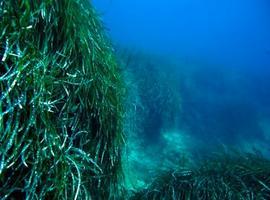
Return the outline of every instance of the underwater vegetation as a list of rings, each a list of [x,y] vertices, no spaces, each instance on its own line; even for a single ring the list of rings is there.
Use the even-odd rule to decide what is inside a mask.
[[[182,147],[186,145],[194,146],[193,141],[185,144],[185,134],[178,130],[179,120],[185,119],[193,125],[208,122],[195,120],[199,110],[187,108],[189,101],[185,101],[184,96],[196,97],[199,102],[204,96],[196,86],[188,87],[189,80],[179,78],[170,64],[143,54],[136,54],[126,50],[115,52],[105,32],[99,17],[88,0],[12,0],[0,1],[0,199],[6,200],[13,199],[73,199],[77,200],[96,199],[151,199],[214,199],[234,199],[270,199],[270,161],[258,154],[246,154],[235,151],[221,152],[212,156],[207,154],[201,160],[191,156]],[[246,123],[244,116],[250,115],[248,122],[254,122],[254,110],[247,110],[244,103],[242,108],[243,112],[242,124]],[[203,116],[205,101],[201,101],[199,113]],[[167,149],[163,151],[153,144],[158,144]],[[186,81],[188,86],[183,90],[180,86]],[[268,131],[268,122],[266,118],[263,125]],[[227,118],[226,107],[221,117]],[[204,81],[198,75],[196,80]],[[166,165],[170,160],[176,163]],[[156,162],[155,158],[159,159],[160,163]],[[141,183],[135,183],[137,178]],[[227,123],[222,127],[228,127]],[[258,128],[256,123],[254,130]]]
[[[242,84],[247,85],[246,79],[242,80],[235,74],[228,76],[231,72],[226,72],[216,69],[206,70],[205,66],[190,69],[186,66],[181,67],[181,72],[175,72],[174,68],[167,63],[163,63],[149,55],[145,56],[137,54],[133,55],[128,54],[123,60],[127,63],[127,68],[129,75],[128,80],[132,82],[133,88],[129,93],[133,99],[131,100],[136,107],[133,111],[136,124],[134,135],[128,135],[127,148],[131,150],[128,160],[131,172],[125,174],[132,180],[135,179],[132,184],[128,186],[132,199],[195,199],[270,199],[270,193],[270,164],[269,160],[256,153],[245,153],[230,151],[225,153],[221,151],[214,155],[210,152],[215,151],[219,144],[217,138],[221,137],[222,141],[231,148],[232,144],[253,140],[255,141],[254,134],[257,134],[256,142],[261,139],[257,115],[257,110],[249,100],[244,101],[247,91],[240,93]],[[169,129],[174,125],[166,124],[163,120],[174,121],[171,117],[175,117],[177,121],[175,131]],[[215,79],[209,80],[206,73],[214,74]],[[199,159],[195,156],[198,152],[203,157]],[[172,77],[163,76],[163,73],[173,75]],[[188,132],[184,133],[177,128],[182,128]],[[153,144],[160,142],[159,149]],[[188,134],[195,134],[191,137],[184,138]],[[196,143],[196,140],[202,140],[204,143]],[[240,140],[242,135],[245,135],[245,139]],[[168,99],[165,104],[159,103]],[[138,122],[137,118],[141,119],[143,123]],[[239,86],[234,86],[236,80]],[[213,83],[218,79],[219,83]],[[166,116],[171,112],[172,116]],[[167,146],[163,143],[168,141]],[[150,129],[146,129],[151,125]]]
[[[226,139],[220,140],[229,145],[228,149],[232,148],[228,135],[235,138],[233,142],[240,142],[235,136],[245,135],[245,140],[249,141],[250,137],[255,141],[253,134],[247,134],[254,130],[259,133],[256,111],[249,103],[242,100],[242,104],[238,103],[244,96],[237,87],[232,87],[239,78],[231,76],[226,76],[225,72],[213,69],[204,72],[205,67],[197,68],[193,71],[183,66],[181,72],[175,72],[173,66],[169,66],[169,63],[162,63],[149,55],[145,56],[137,54],[135,56],[129,55],[124,59],[130,76],[129,81],[135,78],[133,89],[130,95],[133,97],[133,105],[137,105],[137,109],[133,111],[135,119],[139,118],[146,123],[136,122],[134,135],[128,135],[127,148],[131,150],[128,160],[131,172],[125,174],[132,180],[137,179],[129,188],[130,199],[136,200],[141,199],[216,199],[270,199],[270,161],[259,154],[254,153],[246,153],[230,150],[226,152],[220,151],[212,156],[211,151],[215,151],[219,144],[214,136],[222,136]],[[169,129],[174,125],[163,123],[155,118],[174,122],[173,118],[167,118],[167,114],[171,112],[180,125],[176,124],[175,131]],[[213,84],[214,80],[208,80],[204,73],[214,73],[214,77],[220,80],[219,84]],[[173,75],[172,77],[162,77],[163,73]],[[246,84],[246,80],[238,81],[239,85]],[[178,128],[184,128],[188,131],[194,131],[185,133]],[[147,108],[153,108],[148,116]],[[203,138],[203,144],[195,142]],[[167,104],[158,103],[168,99]],[[195,119],[199,115],[205,115],[205,117]],[[239,94],[229,98],[234,92]],[[207,128],[204,130],[199,128],[203,125]],[[208,120],[213,120],[214,123],[208,124]],[[199,150],[200,158],[195,157]],[[154,144],[160,142],[158,149]],[[187,134],[194,135],[185,139]],[[143,128],[155,124],[149,129]],[[165,65],[169,71],[164,70]],[[158,115],[158,109],[162,110]],[[232,77],[232,80],[225,80]],[[219,95],[223,92],[223,97]],[[209,143],[213,147],[208,147]],[[215,146],[211,143],[216,142]],[[220,125],[216,123],[225,123]],[[155,112],[154,116],[150,115]],[[179,79],[175,78],[179,75]]]
[[[127,144],[126,146],[127,152],[125,165],[128,166],[126,172],[126,179],[128,179],[129,187],[140,187],[151,181],[157,165],[160,167],[165,164],[164,159],[168,155],[164,155],[168,153],[163,151],[163,147],[167,145],[163,138],[166,131],[174,129],[177,124],[177,117],[181,109],[181,99],[177,87],[177,77],[172,72],[172,65],[165,59],[149,53],[138,51],[120,46],[116,46],[116,51],[120,66],[124,75],[126,87],[127,88],[125,106],[125,131],[127,139]],[[163,66],[166,66],[166,70],[164,70]]]
[[[161,58],[156,55],[152,55],[148,53],[136,52],[126,48],[120,47],[118,49],[118,56],[120,60],[123,71],[127,74],[126,81],[127,88],[132,88],[126,93],[131,97],[126,104],[132,104],[134,110],[132,111],[140,121],[136,121],[137,128],[136,133],[140,132],[147,140],[147,141],[155,144],[159,142],[161,131],[175,126],[176,124],[177,116],[181,109],[181,97],[177,87],[179,83],[178,78],[173,72],[172,68],[173,66],[165,59]],[[166,71],[164,68],[166,65]]]
[[[38,1],[30,0],[10,1],[0,1],[0,145],[0,199],[109,199],[120,195],[122,173],[121,168],[121,151],[124,140],[122,125],[123,105],[122,107],[123,86],[119,71],[109,41],[103,33],[103,26],[88,0],[44,0]]]
[[[194,167],[188,167],[181,165],[177,168],[172,170],[161,172],[160,173],[149,187],[138,192],[130,199],[135,200],[142,200],[146,199],[165,200],[227,200],[266,200],[270,198],[270,161],[265,159],[259,155],[253,154],[246,154],[235,151],[230,151],[230,152],[214,154],[207,159],[205,159],[199,163]]]

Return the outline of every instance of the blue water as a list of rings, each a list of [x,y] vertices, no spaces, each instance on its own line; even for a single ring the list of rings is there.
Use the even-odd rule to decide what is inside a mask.
[[[270,155],[268,145],[270,141],[270,28],[269,24],[270,18],[270,2],[266,0],[207,0],[203,1],[199,0],[138,0],[134,1],[118,0],[92,0],[103,20],[108,34],[115,45],[147,53],[161,56],[174,63],[173,73],[178,77],[178,85],[182,109],[177,119],[179,123],[178,127],[193,139],[195,145],[198,140],[203,148],[208,148],[210,144],[222,144],[240,146],[244,149],[252,149],[257,148],[266,154]],[[162,129],[147,139],[155,137],[160,138]]]
[[[268,68],[270,64],[270,28],[269,24],[270,16],[270,2],[267,0],[223,0],[219,1],[215,0],[169,0],[165,1],[159,0],[138,0],[134,1],[114,0],[94,0],[93,2],[102,15],[104,21],[107,28],[114,41],[127,45],[177,57],[192,59],[203,59],[212,62],[224,64],[235,67],[264,67]]]

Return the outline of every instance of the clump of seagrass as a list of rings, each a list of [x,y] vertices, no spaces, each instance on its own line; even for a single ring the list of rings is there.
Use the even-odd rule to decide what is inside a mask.
[[[198,167],[187,169],[182,168],[175,170],[171,170],[160,174],[160,176],[147,188],[135,194],[131,199],[136,200],[152,199],[159,200],[163,199],[170,200],[259,200],[257,199],[263,200],[270,199],[270,161],[265,159],[260,156],[251,154],[239,154],[236,152],[233,153],[216,155],[209,159],[204,160]]]
[[[123,142],[122,124],[122,82],[109,44],[103,33],[101,24],[88,0],[12,0],[8,1],[0,1],[0,144],[0,199],[20,198],[33,199],[105,199],[114,198],[119,194],[118,181],[121,176],[121,146]]]
[[[135,53],[130,50],[119,48],[119,56],[121,59],[124,70],[127,75],[126,86],[132,88],[128,92],[130,108],[135,120],[136,128],[135,132],[141,132],[148,142],[155,143],[159,142],[161,130],[162,131],[173,128],[177,125],[177,118],[181,110],[181,97],[178,89],[179,83],[178,77],[173,65],[169,62],[161,58],[154,55],[141,53]]]

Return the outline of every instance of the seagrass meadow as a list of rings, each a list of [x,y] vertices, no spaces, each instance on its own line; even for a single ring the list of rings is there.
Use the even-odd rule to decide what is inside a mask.
[[[162,200],[164,199],[173,200],[179,199],[188,200],[266,200],[270,198],[270,190],[269,186],[270,180],[270,161],[258,155],[243,153],[236,151],[231,151],[227,152],[221,151],[219,153],[213,154],[196,163],[195,167],[180,165],[176,168],[165,171],[161,171],[152,183],[148,187],[137,192],[131,199],[134,200],[140,200],[153,199]]]
[[[229,147],[215,153],[208,152],[197,157],[188,151],[197,145],[192,139],[190,143],[185,143],[185,137],[176,137],[178,133],[170,132],[172,127],[175,129],[180,128],[178,120],[183,118],[195,127],[198,123],[205,124],[203,120],[195,120],[194,115],[199,116],[195,111],[181,108],[190,106],[187,101],[182,104],[183,91],[179,93],[180,86],[186,84],[186,92],[195,93],[191,76],[182,75],[183,81],[179,79],[177,73],[172,73],[173,67],[160,60],[150,59],[151,55],[135,54],[125,50],[119,53],[114,50],[99,16],[89,0],[0,0],[0,200],[18,200],[22,199],[33,200],[89,200],[129,200],[255,200],[270,200],[270,160],[258,152],[248,153],[233,150]],[[155,148],[156,142],[163,148]],[[182,143],[191,148],[182,148]],[[168,142],[164,145],[164,137]],[[167,66],[167,72],[162,68]],[[189,98],[194,99],[195,94]]]
[[[112,199],[120,195],[121,185],[117,183],[121,180],[121,150],[124,139],[122,131],[122,106],[121,102],[123,97],[122,82],[109,42],[103,32],[102,26],[95,12],[87,0],[9,0],[0,2],[0,120],[0,199]]]
[[[173,66],[154,57],[148,54],[144,55],[140,54],[132,55],[126,49],[124,55],[120,56],[125,61],[127,70],[129,74],[127,85],[129,98],[128,102],[132,104],[129,109],[131,109],[131,124],[136,122],[128,132],[127,139],[127,149],[130,149],[128,162],[131,170],[125,173],[126,177],[129,181],[127,186],[129,199],[134,200],[253,200],[257,199],[264,200],[270,199],[270,161],[260,151],[255,148],[249,152],[233,145],[219,145],[216,140],[216,146],[205,143],[215,138],[209,132],[207,136],[201,135],[193,138],[184,134],[184,132],[176,132],[181,128],[181,124],[177,128],[177,115],[190,117],[190,128],[196,127],[200,129],[200,120],[196,120],[192,112],[186,112],[184,107],[197,109],[194,105],[188,106],[187,102],[184,98],[189,96],[181,92],[188,89],[192,94],[196,94],[190,86],[190,80],[195,82],[195,78],[190,79],[185,73],[177,80],[177,73],[173,73]],[[179,96],[178,87],[180,85],[185,86],[185,80],[189,83],[189,87],[182,87]],[[225,133],[220,132],[223,129],[217,130],[223,135],[228,134],[226,126],[222,126]],[[201,137],[206,137],[201,149],[201,144],[197,142]],[[215,124],[210,124],[208,130],[214,129]],[[182,120],[182,124],[187,125],[189,120]],[[208,105],[203,101],[200,107]],[[244,122],[247,123],[249,116],[247,115]],[[237,111],[241,112],[240,105]],[[179,108],[179,102],[183,102]],[[252,119],[251,122],[256,121],[256,119]],[[191,99],[196,99],[193,95]],[[218,115],[223,115],[220,111]],[[234,137],[231,133],[230,137]]]

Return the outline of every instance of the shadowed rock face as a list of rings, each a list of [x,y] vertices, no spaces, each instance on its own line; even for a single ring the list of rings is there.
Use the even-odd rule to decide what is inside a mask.
[[[57,0],[42,1],[23,0],[19,1],[1,1],[0,6],[0,98],[0,141],[1,145],[0,158],[0,198],[16,198],[17,195],[24,196],[30,199],[63,199],[67,198],[82,199],[89,197],[96,199],[109,199],[118,194],[118,181],[121,176],[121,147],[123,142],[122,125],[122,83],[110,45],[103,33],[103,28],[93,9],[87,0]]]

